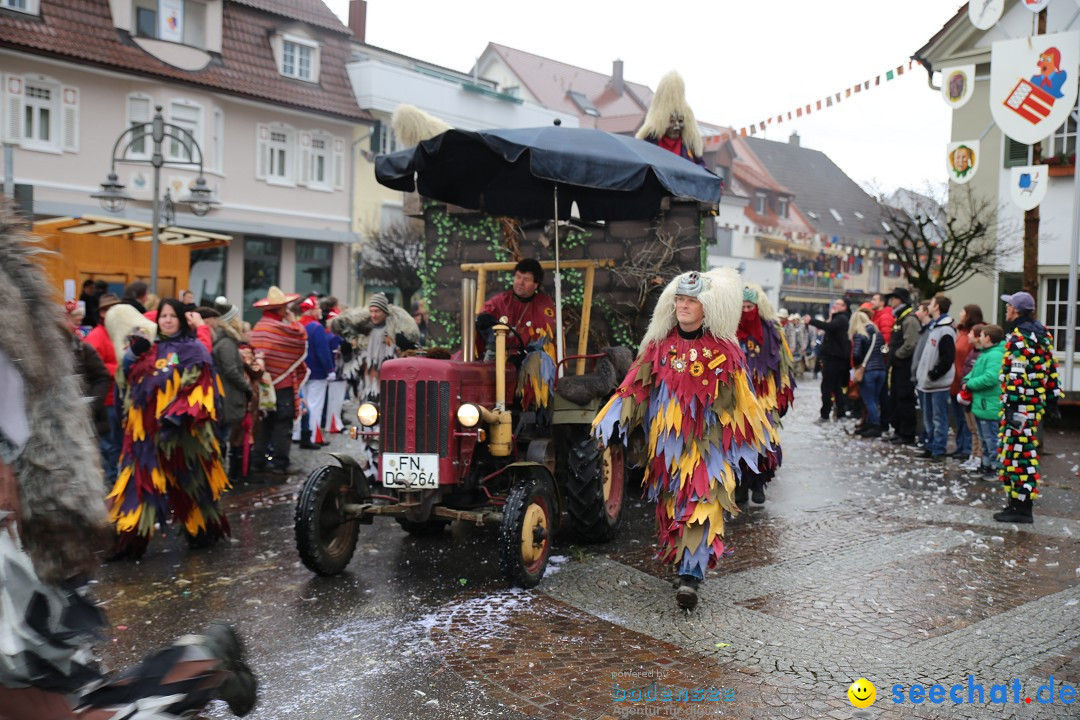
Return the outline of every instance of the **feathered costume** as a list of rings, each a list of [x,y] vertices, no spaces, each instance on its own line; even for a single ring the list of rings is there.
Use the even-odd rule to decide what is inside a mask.
[[[1032,319],[1022,319],[1006,339],[1001,372],[1002,407],[1003,411],[999,429],[999,446],[1000,476],[1007,498],[1023,502],[1035,499],[1038,495],[1039,466],[1037,432],[1049,400],[1062,395],[1053,350],[1053,338],[1043,325]],[[1028,420],[1023,429],[1017,429],[1010,421],[1014,413],[1026,413]]]
[[[737,331],[738,341],[745,355],[750,378],[756,395],[772,426],[778,432],[781,427],[780,419],[785,415],[793,401],[793,393],[795,386],[793,357],[784,336],[780,331],[776,313],[761,286],[754,283],[747,283],[743,289],[743,302],[751,302],[755,306],[753,310],[742,312]],[[777,443],[774,450],[759,457],[757,469],[746,474],[743,479],[749,488],[762,487],[772,479],[782,462],[781,446]]]
[[[361,401],[377,401],[379,394],[379,369],[382,363],[400,355],[399,343],[401,339],[414,346],[419,343],[420,332],[416,322],[406,310],[390,304],[385,323],[378,327],[371,322],[369,309],[365,307],[350,308],[331,320],[329,326],[330,331],[343,338],[342,368],[345,378],[356,390]]]
[[[702,578],[724,553],[724,511],[738,513],[732,496],[742,464],[756,471],[759,456],[769,453],[777,444],[776,433],[755,396],[748,377],[745,359],[736,339],[742,285],[735,270],[721,269],[704,274],[686,273],[673,280],[662,293],[639,354],[622,384],[594,421],[594,432],[605,445],[620,433],[625,441],[640,424],[644,426],[649,457],[645,472],[646,494],[657,503],[659,555],[663,561],[678,563],[678,574]],[[702,304],[706,316],[701,330],[687,335],[679,328],[675,315],[675,295],[694,294]]]
[[[211,540],[229,535],[229,524],[218,503],[229,484],[222,463],[215,427],[223,393],[210,356],[202,342],[192,339],[160,339],[130,366],[123,386],[125,419],[120,474],[110,495],[110,517],[132,555],[140,555],[156,524],[163,526],[171,513],[190,537]]]

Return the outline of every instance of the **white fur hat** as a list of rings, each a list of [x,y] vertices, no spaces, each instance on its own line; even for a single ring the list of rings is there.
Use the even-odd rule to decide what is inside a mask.
[[[137,328],[142,329],[151,343],[156,339],[157,325],[142,314],[133,306],[122,303],[112,307],[105,317],[105,326],[110,338],[114,344],[117,360],[120,361],[128,344],[128,339]]]
[[[677,324],[675,313],[675,300],[680,284],[694,286],[692,275],[698,275],[704,286],[696,296],[703,306],[705,316],[703,326],[708,333],[724,339],[734,339],[741,315],[742,283],[737,271],[730,268],[717,268],[704,273],[683,273],[669,282],[658,300],[649,326],[640,347],[639,352],[651,343],[663,340]]]

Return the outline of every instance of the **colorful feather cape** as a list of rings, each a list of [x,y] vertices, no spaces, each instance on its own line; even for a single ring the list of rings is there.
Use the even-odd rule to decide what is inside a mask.
[[[529,344],[519,372],[516,393],[524,410],[535,409],[538,414],[538,422],[545,423],[550,419],[550,395],[556,379],[555,347],[554,342],[544,334]]]
[[[794,364],[790,350],[775,321],[761,320],[760,344],[752,337],[747,337],[740,344],[745,353],[748,370],[754,391],[770,422],[778,432],[781,427],[781,417],[785,414],[793,401],[794,377]],[[782,463],[782,452],[778,443],[771,452],[759,460],[759,472],[772,474]]]
[[[163,526],[170,514],[192,536],[205,532],[218,538],[229,534],[228,521],[219,508],[220,497],[229,487],[215,430],[223,392],[208,352],[199,341],[162,340],[132,364],[127,374],[124,408],[126,417],[119,476],[110,494],[110,517],[118,532],[150,537],[156,524]]]
[[[620,433],[625,441],[639,425],[644,425],[649,455],[645,478],[647,497],[656,501],[661,560],[679,563],[679,573],[701,577],[724,553],[722,512],[738,513],[732,496],[742,464],[756,472],[759,457],[778,446],[778,436],[751,388],[744,355],[736,342],[709,335],[693,340],[682,339],[676,327],[664,340],[647,344],[615,394],[593,420],[594,433],[605,445]]]

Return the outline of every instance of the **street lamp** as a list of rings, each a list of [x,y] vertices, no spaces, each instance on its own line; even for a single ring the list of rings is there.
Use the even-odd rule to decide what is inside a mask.
[[[98,199],[105,210],[115,213],[122,212],[128,200],[134,199],[124,191],[125,186],[119,182],[115,169],[116,163],[149,164],[154,167],[153,186],[153,200],[151,236],[151,271],[149,287],[151,292],[157,293],[159,236],[162,210],[162,200],[160,196],[160,171],[162,166],[169,165],[186,166],[197,164],[199,169],[198,176],[188,195],[178,200],[189,205],[195,216],[205,216],[214,204],[219,204],[203,176],[203,153],[195,139],[187,129],[164,121],[161,111],[163,106],[157,105],[152,121],[133,125],[121,134],[114,145],[110,171],[99,192],[90,196]],[[151,158],[147,159],[128,157],[128,153],[136,142],[144,141],[148,135],[153,142]],[[166,160],[162,152],[162,143],[168,138],[186,154],[186,160]],[[165,199],[168,211],[172,209],[171,196]]]

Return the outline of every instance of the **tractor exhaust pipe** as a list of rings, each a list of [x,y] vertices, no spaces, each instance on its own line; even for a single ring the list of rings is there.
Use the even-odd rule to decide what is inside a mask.
[[[476,311],[476,280],[472,278],[462,278],[461,293],[461,324],[462,358],[464,362],[471,362],[475,360],[475,333]]]

